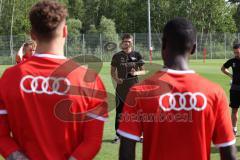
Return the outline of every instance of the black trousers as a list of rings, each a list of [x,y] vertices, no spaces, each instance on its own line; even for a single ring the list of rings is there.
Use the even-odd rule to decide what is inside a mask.
[[[116,110],[115,125],[115,131],[117,131],[117,130],[119,127],[119,123],[121,116],[122,110],[123,112],[124,101],[117,93],[115,98],[116,104]],[[116,133],[116,135],[119,136],[117,132]]]
[[[124,105],[124,102],[128,93],[130,88],[135,84],[138,83],[138,79],[136,77],[135,79],[125,80],[124,80],[123,84],[117,86],[116,91],[115,102],[116,100],[116,109],[115,126],[115,132],[119,127],[119,123],[123,109]],[[116,135],[119,136],[117,132],[116,133]]]

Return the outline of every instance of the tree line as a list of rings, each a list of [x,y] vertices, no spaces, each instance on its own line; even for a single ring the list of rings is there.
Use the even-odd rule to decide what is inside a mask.
[[[147,33],[147,0],[58,0],[61,2],[66,4],[69,14],[67,22],[70,35],[78,35],[82,33],[104,33],[109,35],[117,33]],[[240,31],[240,13],[239,0],[192,0],[151,0],[151,10],[152,32],[157,33],[161,33],[164,25],[168,20],[177,16],[185,17],[191,20],[194,24],[199,32],[205,33],[216,32],[227,32],[234,33]],[[28,13],[31,7],[37,0],[0,0],[0,35],[24,35],[29,33],[30,27],[28,17]]]

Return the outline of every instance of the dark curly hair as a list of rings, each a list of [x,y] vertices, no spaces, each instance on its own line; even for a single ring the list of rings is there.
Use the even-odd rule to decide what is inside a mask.
[[[37,3],[32,7],[30,13],[29,12],[29,17],[33,33],[35,33],[37,37],[41,39],[48,40],[52,39],[57,36],[56,29],[63,20],[65,20],[68,14],[66,7],[58,2],[54,0],[45,0]]]

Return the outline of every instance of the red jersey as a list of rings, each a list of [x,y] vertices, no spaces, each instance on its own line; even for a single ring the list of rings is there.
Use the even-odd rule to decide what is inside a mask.
[[[102,82],[96,74],[72,61],[68,61],[65,57],[51,54],[35,54],[23,63],[10,68],[5,71],[1,79],[0,88],[0,154],[6,157],[14,151],[19,150],[26,154],[28,158],[36,160],[65,160],[72,156],[77,159],[86,160],[93,159],[99,150],[102,140],[103,128],[103,124],[107,117],[106,93]],[[89,73],[94,78],[87,81],[85,80]]]
[[[31,57],[32,56],[27,56],[26,53],[23,57],[22,55],[22,59],[18,54],[16,57],[16,62],[17,64],[25,61]]]
[[[158,72],[150,78],[135,86],[131,90],[126,101],[122,115],[119,129],[117,132],[122,136],[136,141],[140,140],[140,136],[143,135],[143,160],[210,160],[211,141],[218,147],[223,147],[231,145],[235,143],[227,100],[224,91],[217,85],[203,78],[192,71],[177,71],[168,69],[170,70],[163,70]]]
[[[22,58],[22,62],[25,61],[31,57],[32,56],[28,56],[25,54]]]

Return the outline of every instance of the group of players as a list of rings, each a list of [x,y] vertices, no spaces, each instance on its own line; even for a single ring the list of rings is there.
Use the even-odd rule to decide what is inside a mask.
[[[67,10],[65,6],[56,1],[50,0],[45,0],[36,3],[31,9],[29,16],[31,27],[31,37],[37,44],[35,53],[31,57],[8,69],[3,73],[0,83],[0,154],[8,160],[89,160],[94,159],[101,147],[104,123],[107,119],[107,94],[103,83],[97,74],[86,67],[67,59],[64,55],[64,46],[68,33],[66,24]],[[132,50],[133,37],[127,33],[123,36],[121,45],[122,51],[114,55],[111,64],[111,75],[117,84],[116,93],[116,123],[115,127],[117,136],[114,142],[120,141],[119,160],[135,160],[135,143],[142,140],[143,146],[142,156],[144,160],[209,160],[211,151],[211,141],[219,148],[221,160],[236,160],[235,138],[232,126],[227,99],[222,88],[197,74],[188,68],[188,59],[196,50],[196,30],[190,21],[184,18],[176,18],[167,22],[163,30],[162,45],[162,56],[164,63],[164,67],[143,81],[139,82],[137,76],[138,71],[144,71],[144,62],[140,54]],[[231,93],[231,106],[235,108],[239,106],[238,100],[235,96],[238,89],[239,81],[235,76],[239,73],[239,59],[240,51],[239,46],[234,46],[236,58],[228,61],[222,66],[222,71],[233,78]],[[233,110],[233,126],[236,127],[237,109]],[[228,70],[229,66],[233,66],[233,77]],[[180,115],[191,115],[187,120]],[[163,115],[168,118],[162,119]]]

